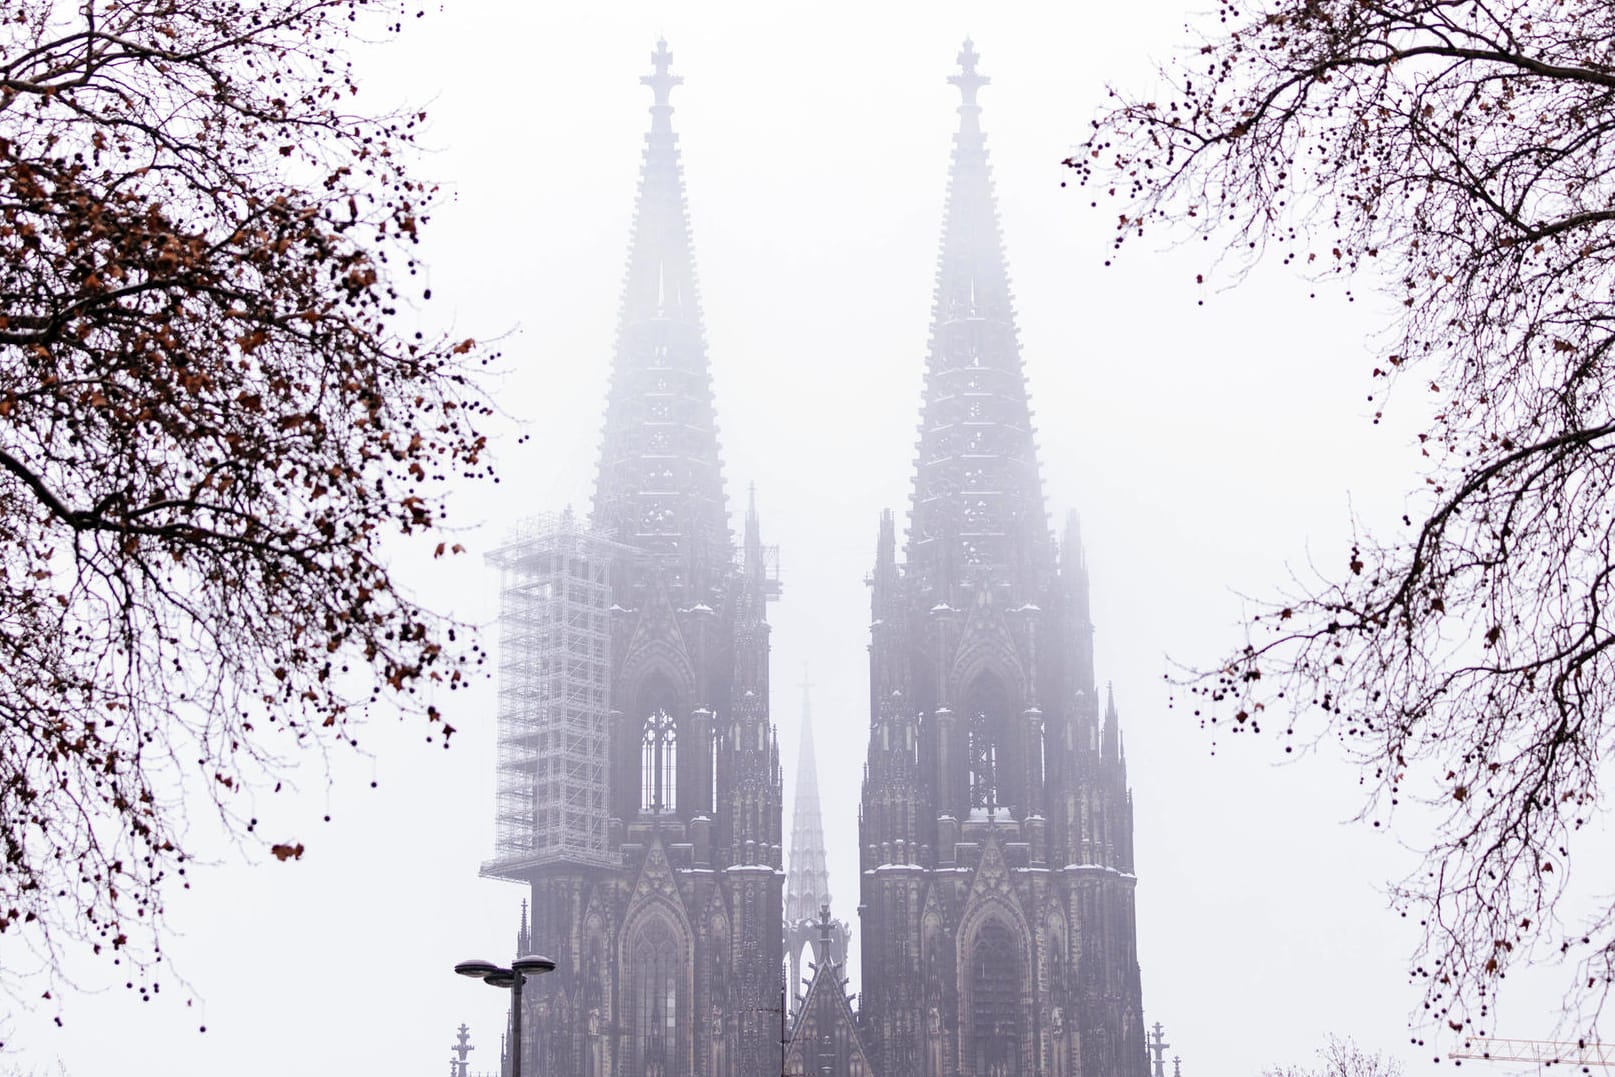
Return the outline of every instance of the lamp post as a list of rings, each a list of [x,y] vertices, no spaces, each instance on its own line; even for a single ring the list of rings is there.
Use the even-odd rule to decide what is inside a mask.
[[[507,969],[484,960],[466,960],[453,966],[456,973],[481,980],[494,987],[509,989],[511,993],[512,1077],[523,1077],[522,1064],[522,985],[526,976],[536,976],[553,971],[556,966],[554,961],[541,955],[529,954],[517,958]]]

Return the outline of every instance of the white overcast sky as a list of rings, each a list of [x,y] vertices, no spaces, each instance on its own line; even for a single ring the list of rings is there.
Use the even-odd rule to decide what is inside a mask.
[[[1104,268],[1113,213],[1064,181],[1060,160],[1081,138],[1110,81],[1147,89],[1156,65],[1187,45],[1185,0],[1096,3],[530,3],[466,0],[407,23],[403,39],[359,56],[372,98],[425,103],[432,117],[420,171],[443,181],[450,198],[426,231],[433,295],[421,318],[483,339],[504,333],[498,487],[460,497],[453,515],[471,555],[415,573],[421,594],[475,622],[492,617],[495,580],[480,558],[516,516],[588,503],[649,94],[638,82],[657,36],[666,35],[685,83],[674,95],[733,512],[754,480],[767,541],[781,546],[785,593],[774,609],[774,701],[791,802],[802,668],[809,667],[836,913],[856,922],[856,814],[867,714],[867,590],[879,510],[906,504],[956,92],[945,80],[968,33],[993,84],[981,94],[1053,520],[1080,511],[1092,570],[1098,676],[1115,683],[1136,804],[1138,927],[1146,1020],[1162,1022],[1188,1077],[1250,1074],[1266,1063],[1306,1062],[1327,1032],[1343,1033],[1425,1069],[1435,1049],[1408,1046],[1417,994],[1403,972],[1411,935],[1386,908],[1382,887],[1408,860],[1397,841],[1350,825],[1357,779],[1328,752],[1282,767],[1274,741],[1214,740],[1169,699],[1169,660],[1208,662],[1239,640],[1240,594],[1268,594],[1309,563],[1340,565],[1353,509],[1371,519],[1398,512],[1411,479],[1407,423],[1370,425],[1373,310],[1266,267],[1232,291],[1198,288],[1201,250],[1129,249],[1118,267]],[[486,687],[455,702],[453,751],[424,744],[423,730],[378,719],[367,759],[339,761],[334,789],[312,772],[275,818],[310,850],[300,864],[243,863],[227,845],[174,901],[171,959],[190,984],[144,1006],[89,967],[64,1007],[12,1014],[5,1035],[17,1066],[84,1075],[442,1074],[457,1023],[472,1024],[474,1069],[495,1066],[502,997],[449,971],[464,956],[512,957],[520,889],[476,877],[492,846],[493,693]],[[1555,996],[1541,995],[1504,1009],[1500,1031],[1520,1037],[1551,1033]]]

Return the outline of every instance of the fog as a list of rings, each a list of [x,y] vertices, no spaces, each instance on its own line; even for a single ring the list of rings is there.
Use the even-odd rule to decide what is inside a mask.
[[[425,231],[433,297],[420,320],[500,343],[499,371],[490,375],[500,485],[457,492],[448,521],[468,553],[441,562],[401,549],[415,589],[432,604],[479,625],[493,617],[495,578],[481,557],[521,515],[589,503],[649,93],[638,81],[661,34],[685,83],[673,93],[734,522],[754,481],[765,541],[780,546],[784,595],[772,608],[774,700],[790,810],[802,670],[809,670],[835,912],[856,925],[856,810],[867,710],[868,574],[881,508],[906,509],[956,92],[945,80],[968,33],[993,84],[981,93],[1051,516],[1080,511],[1092,579],[1098,677],[1115,685],[1136,809],[1137,916],[1146,1021],[1162,1023],[1187,1076],[1252,1073],[1265,1064],[1306,1061],[1329,1032],[1425,1066],[1436,1050],[1409,1044],[1418,994],[1405,975],[1413,934],[1387,909],[1382,887],[1412,862],[1400,839],[1352,826],[1358,778],[1327,742],[1298,761],[1273,740],[1216,736],[1200,727],[1169,678],[1238,644],[1246,601],[1343,562],[1354,512],[1371,522],[1399,512],[1413,460],[1407,415],[1375,427],[1367,398],[1377,308],[1264,265],[1234,287],[1196,284],[1208,252],[1137,247],[1107,268],[1114,213],[1068,180],[1060,161],[1080,140],[1110,81],[1147,89],[1158,61],[1189,45],[1181,6],[1161,0],[1130,5],[481,3],[430,11],[394,43],[359,49],[368,100],[423,102],[431,117],[420,171],[443,182],[445,201]],[[493,691],[486,683],[448,701],[457,733],[447,753],[418,727],[376,715],[361,756],[334,759],[332,785],[311,765],[267,812],[310,851],[286,865],[196,830],[213,859],[171,903],[173,983],[148,1005],[86,965],[79,993],[8,1018],[9,1064],[85,1074],[441,1073],[458,1023],[471,1024],[474,1070],[496,1068],[504,995],[451,975],[456,959],[511,957],[522,889],[476,875],[492,849]],[[1554,999],[1529,995],[1500,1014],[1499,1034],[1547,1035]]]

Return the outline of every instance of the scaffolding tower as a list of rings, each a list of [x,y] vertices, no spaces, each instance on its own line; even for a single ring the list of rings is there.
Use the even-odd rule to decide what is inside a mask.
[[[486,560],[501,571],[499,689],[495,856],[481,868],[486,876],[526,882],[541,865],[557,863],[610,866],[617,861],[608,839],[609,794],[610,570],[613,559],[635,551],[579,524],[570,511],[527,520]]]

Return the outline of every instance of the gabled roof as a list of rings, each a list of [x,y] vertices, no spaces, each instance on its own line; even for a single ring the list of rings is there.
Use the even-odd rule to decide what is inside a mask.
[[[842,965],[833,961],[824,961],[817,966],[790,1032],[785,1061],[785,1074],[820,1076],[828,1060],[832,1077],[875,1077],[875,1072],[859,1034],[857,1019],[844,988]]]

